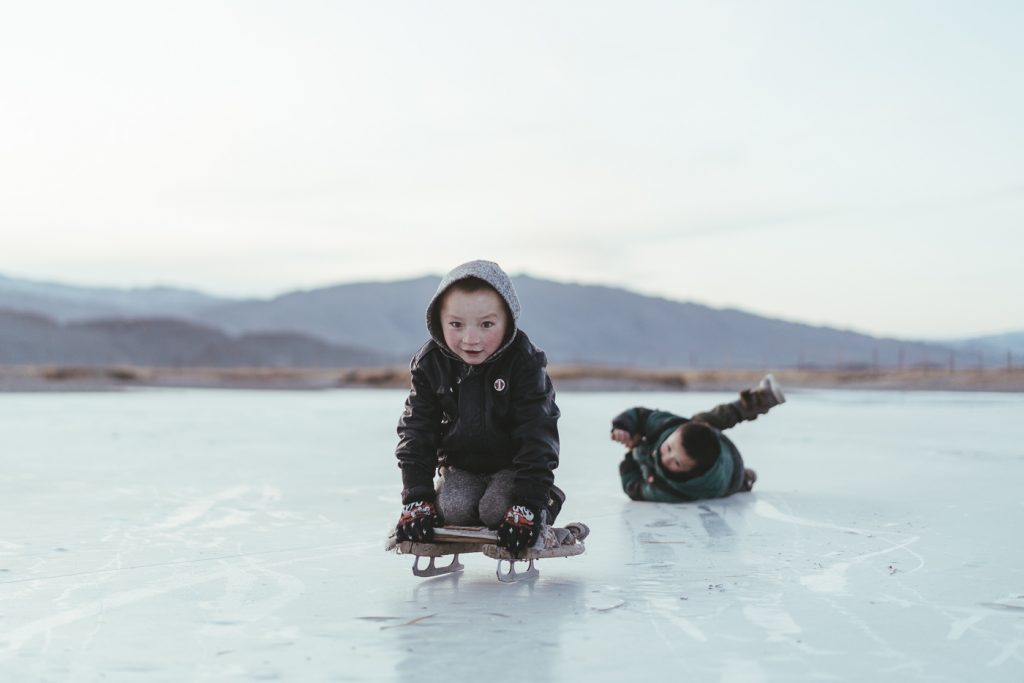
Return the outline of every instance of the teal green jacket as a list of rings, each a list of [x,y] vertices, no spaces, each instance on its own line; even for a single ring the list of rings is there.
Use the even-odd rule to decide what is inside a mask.
[[[711,469],[694,478],[683,480],[673,477],[663,468],[658,452],[665,440],[677,429],[690,420],[668,412],[636,407],[619,414],[612,422],[613,429],[622,429],[643,439],[625,457],[620,466],[622,488],[631,499],[656,502],[684,502],[728,496],[740,490],[743,479],[743,462],[737,448],[714,424],[721,448],[719,456]]]

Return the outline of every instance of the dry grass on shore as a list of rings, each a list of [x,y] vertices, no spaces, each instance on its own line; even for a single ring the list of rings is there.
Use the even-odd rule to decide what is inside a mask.
[[[319,369],[263,368],[158,368],[122,367],[0,366],[0,391],[79,391],[147,387],[246,388],[261,389],[406,388],[410,384],[407,367]],[[787,370],[777,370],[773,373],[785,387],[904,390],[938,390],[1024,392],[1024,367],[950,370],[932,367],[897,370]],[[670,391],[674,390],[733,391],[756,384],[767,370],[657,370],[568,365],[553,365],[548,369],[557,390],[593,390]]]

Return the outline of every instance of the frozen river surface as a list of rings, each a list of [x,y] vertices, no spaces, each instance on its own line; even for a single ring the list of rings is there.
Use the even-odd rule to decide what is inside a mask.
[[[556,479],[570,496],[560,521],[583,520],[592,528],[585,556],[541,561],[538,581],[508,585],[495,581],[493,560],[465,555],[463,574],[424,580],[410,575],[411,558],[383,553],[384,534],[398,515],[400,483],[393,454],[403,391],[345,391],[317,393],[183,391],[0,395],[0,681],[210,681],[635,680],[642,676],[699,681],[1024,681],[1024,454],[1024,395],[792,391],[788,404],[729,433],[761,477],[753,493],[690,505],[633,503],[621,493],[616,472],[622,449],[608,439],[609,419],[634,403],[691,414],[731,397],[712,393],[636,394],[562,393],[562,463]]]

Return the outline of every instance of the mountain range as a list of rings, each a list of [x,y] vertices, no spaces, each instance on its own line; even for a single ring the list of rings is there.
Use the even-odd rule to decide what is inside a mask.
[[[169,367],[352,367],[405,363],[426,338],[424,311],[440,276],[388,282],[363,282],[288,293],[268,299],[229,299],[191,290],[162,287],[134,289],[98,288],[32,281],[0,276],[0,365],[143,365]],[[876,337],[852,331],[774,319],[741,311],[642,295],[614,287],[563,283],[522,275],[513,277],[524,310],[519,324],[555,363],[664,368],[892,367],[931,364],[965,367],[1003,365],[1011,355],[1024,356],[1024,331],[937,343]]]

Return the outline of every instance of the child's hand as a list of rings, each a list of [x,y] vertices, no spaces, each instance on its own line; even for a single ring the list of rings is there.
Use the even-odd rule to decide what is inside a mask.
[[[498,528],[498,544],[509,550],[513,556],[520,557],[533,545],[539,535],[540,519],[539,512],[527,505],[515,504],[508,508],[504,518]]]
[[[641,440],[640,435],[633,435],[622,429],[613,429],[611,433],[611,439],[622,444],[627,448],[632,448],[639,444]]]
[[[433,503],[429,501],[417,501],[404,506],[397,527],[397,541],[428,542],[432,540],[437,521],[437,511]]]

